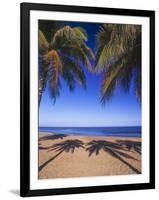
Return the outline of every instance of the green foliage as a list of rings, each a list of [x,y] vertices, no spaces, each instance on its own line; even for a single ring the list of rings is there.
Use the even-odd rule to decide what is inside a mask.
[[[85,89],[86,87],[86,78],[84,73],[81,67],[78,63],[73,60],[72,60],[67,57],[63,57],[62,60],[64,66],[65,66],[63,70],[63,74],[62,75],[63,77],[66,81],[71,91],[73,91],[75,87],[76,79],[80,84],[80,85],[84,87]]]
[[[134,90],[140,102],[141,98],[141,27],[137,25],[132,25],[110,24],[104,24],[101,28],[97,35],[97,50],[95,64],[95,72],[103,74],[103,78],[101,88],[101,102],[104,103],[106,99],[110,99],[114,93],[117,85],[121,84],[126,91],[128,91],[130,87],[130,83],[134,77],[135,86]],[[134,71],[134,75],[132,75],[133,73]]]
[[[41,66],[40,75],[39,79],[44,81],[43,87],[48,81],[51,95],[54,99],[59,95],[60,91],[60,76],[64,79],[69,87],[70,91],[73,91],[77,81],[86,89],[86,78],[82,66],[83,65],[92,71],[90,60],[94,59],[94,55],[92,51],[86,44],[87,39],[87,35],[84,29],[80,27],[71,28],[70,26],[64,26],[55,32],[51,40],[50,44],[48,44],[43,32],[39,29],[39,50],[42,60],[39,66]],[[40,95],[43,92],[39,91]]]
[[[49,44],[42,31],[40,30],[39,29],[38,36],[39,40],[38,38],[39,48],[40,52],[44,52],[48,50],[49,46]]]

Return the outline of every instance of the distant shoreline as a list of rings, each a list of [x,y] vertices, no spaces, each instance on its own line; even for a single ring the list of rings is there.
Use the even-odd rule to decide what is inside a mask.
[[[130,138],[140,138],[143,136],[135,136],[129,135],[131,136],[127,135],[122,136],[124,135],[110,135],[112,134],[108,135],[104,135],[92,134],[90,135],[86,134],[72,133],[64,133],[64,135],[73,136],[83,136],[92,137],[90,136],[99,137],[97,136],[102,137],[119,137],[123,138],[121,137]],[[47,134],[45,135],[50,134],[57,134],[61,135],[59,134],[63,135],[63,133],[52,132],[48,131],[49,132],[45,131],[41,132],[41,131],[38,133]]]

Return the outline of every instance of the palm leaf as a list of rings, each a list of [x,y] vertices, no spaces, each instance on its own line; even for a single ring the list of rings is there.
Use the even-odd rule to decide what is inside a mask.
[[[139,102],[141,103],[141,70],[140,72],[136,74],[134,81],[135,85],[134,88],[135,86],[135,95],[136,95]]]
[[[133,47],[133,46],[135,42],[136,34],[136,29],[134,25],[104,25],[104,27],[97,35],[97,42],[100,43],[102,42],[102,44],[98,45],[99,47],[100,54],[97,55],[97,60],[95,66],[99,71],[103,69],[113,58],[114,57],[116,58],[122,56],[120,55],[124,54],[128,47]],[[108,34],[106,31],[108,31],[109,30]],[[111,35],[110,33],[111,31]],[[105,38],[105,42],[104,40]]]
[[[89,59],[94,61],[95,60],[95,56],[91,48],[89,48],[84,42],[81,46],[81,47],[83,50],[85,54]]]
[[[75,27],[73,28],[69,26],[65,26],[58,30],[51,39],[51,43],[47,46],[46,50],[41,57],[42,57],[43,63],[41,68],[45,73],[40,73],[46,85],[48,83],[50,90],[51,96],[55,99],[59,95],[61,86],[60,83],[60,77],[64,78],[69,87],[71,91],[75,88],[76,82],[79,82],[85,89],[86,85],[86,78],[84,72],[82,68],[83,66],[87,67],[92,72],[92,68],[90,60],[94,59],[94,55],[92,51],[86,44],[87,39],[87,35],[84,29],[80,27]],[[43,76],[43,75],[45,75],[45,80]],[[41,66],[41,64],[38,65]]]
[[[117,62],[113,64],[105,74],[103,80],[101,88],[102,102],[103,100],[103,103],[106,98],[106,96],[109,100],[110,96],[111,93],[112,95],[112,92],[110,93],[110,90],[112,83],[114,83],[113,86],[114,89],[115,85],[114,85],[117,80],[119,74],[121,70],[125,65],[126,63],[126,59],[123,58],[121,59]],[[109,96],[108,94],[109,92]]]
[[[70,42],[76,41],[77,37],[77,35],[70,26],[66,26],[62,28],[57,31],[54,36],[51,42],[51,46],[55,48],[58,48],[63,46],[64,45],[68,44]]]
[[[67,57],[71,57],[75,59],[79,62],[83,62],[81,63],[90,71],[92,71],[92,67],[89,59],[84,50],[78,45],[72,45],[74,44],[66,46],[65,46],[61,48],[63,54],[69,56]],[[69,48],[69,52],[68,50]]]
[[[117,84],[119,85],[121,83],[126,92],[127,91],[129,90],[130,83],[132,79],[132,75],[134,70],[137,69],[137,71],[141,70],[140,69],[140,65],[138,65],[136,64],[140,62],[136,60],[135,61],[136,55],[136,51],[135,47],[134,49],[131,48],[117,60],[116,60],[112,63],[111,63],[107,69],[104,74],[102,83],[101,88],[101,97],[102,95],[101,101],[104,105],[106,98],[108,101],[113,94],[116,88]],[[138,72],[137,72],[137,76],[138,74],[140,78],[140,73]],[[141,84],[140,86],[138,85],[141,89]],[[136,47],[137,49],[140,47]]]
[[[63,76],[64,78],[67,82],[70,88],[70,90],[73,90],[75,87],[75,80],[76,80],[80,83],[81,87],[82,85],[85,89],[86,85],[86,78],[84,73],[80,65],[76,61],[72,60],[71,59],[67,57],[64,57],[62,58],[63,62],[64,67],[65,65],[63,72]]]
[[[42,51],[47,51],[47,50],[49,46],[49,44],[47,40],[42,31],[39,30],[38,35],[38,39],[39,49]]]
[[[88,39],[88,37],[86,31],[81,27],[74,27],[73,30],[76,34],[78,38],[80,38],[82,40],[87,41]]]
[[[113,94],[115,90],[117,85],[121,84],[127,92],[129,89],[131,80],[133,76],[133,72],[136,67],[141,68],[141,27],[136,25],[132,25],[110,24],[104,24],[97,35],[97,49],[95,65],[95,70],[98,74],[102,72],[104,74],[101,86],[101,100],[103,104],[106,99],[110,99]],[[140,82],[136,77],[136,87],[141,88]],[[140,94],[139,89],[136,88],[136,93]]]
[[[49,66],[49,75],[51,78],[50,77],[51,82],[51,86],[53,90],[56,90],[57,88],[59,76],[59,73],[62,72],[62,68],[63,68],[62,64],[57,51],[53,49],[51,50],[45,55],[44,54],[44,59]]]

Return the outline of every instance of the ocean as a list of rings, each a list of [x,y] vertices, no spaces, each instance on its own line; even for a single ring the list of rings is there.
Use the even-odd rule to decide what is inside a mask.
[[[79,135],[96,136],[110,136],[127,137],[141,137],[141,126],[134,126],[130,127],[131,126],[127,127],[39,127],[39,132],[45,132],[61,134],[75,135]]]

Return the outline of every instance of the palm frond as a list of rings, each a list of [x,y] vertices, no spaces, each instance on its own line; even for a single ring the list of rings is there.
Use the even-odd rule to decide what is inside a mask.
[[[70,26],[66,26],[57,31],[53,38],[50,45],[56,49],[58,49],[63,53],[82,61],[83,64],[91,71],[92,69],[91,64],[89,59],[94,59],[94,55],[92,50],[85,44],[85,42],[87,39],[87,35],[84,29],[80,27],[71,28]]]
[[[88,40],[88,36],[85,30],[81,27],[74,27],[73,30],[76,34],[78,38],[80,38],[82,40],[87,41]]]
[[[38,38],[39,50],[43,51],[47,51],[49,46],[49,44],[47,40],[42,31],[39,30],[38,34]]]
[[[136,67],[141,68],[141,27],[136,25],[109,24],[104,24],[101,29],[97,35],[97,49],[95,65],[95,70],[98,74],[102,72],[104,74],[102,83],[101,88],[101,100],[103,104],[106,99],[110,99],[113,94],[115,90],[117,85],[121,84],[124,87],[125,91],[128,91],[130,87],[130,83],[132,79],[133,75],[133,71]],[[136,82],[141,83],[137,79]],[[139,83],[138,87],[142,87]],[[136,92],[136,94],[138,93],[140,92]],[[136,86],[137,87],[137,83]]]
[[[117,62],[112,65],[111,66],[107,72],[105,72],[102,83],[101,89],[101,93],[102,99],[100,100],[104,103],[106,99],[109,99],[112,95],[116,86],[119,75],[122,69],[125,65],[126,64],[126,60],[127,59],[123,58],[121,59]]]
[[[60,72],[61,74],[63,66],[62,65],[60,58],[57,51],[53,49],[51,50],[46,54],[45,53],[44,58],[45,62],[49,65],[49,74],[50,78],[48,78],[52,81],[50,82],[51,84],[51,88],[55,91],[56,91],[58,83],[59,75]]]
[[[85,88],[86,88],[86,78],[84,72],[78,62],[71,59],[67,57],[63,57],[62,59],[64,67],[65,65],[63,72],[63,77],[67,82],[70,88],[70,90],[73,90],[75,87],[75,80],[77,80],[80,84],[82,86]]]
[[[53,100],[53,103],[55,103],[57,98],[60,94],[61,84],[59,77],[58,80],[56,84],[56,88],[55,86],[53,89],[52,84],[54,81],[54,76],[50,76],[50,79],[47,80],[48,84],[49,92],[50,96]]]
[[[47,47],[47,52],[46,50],[44,55],[44,52],[41,57],[42,57],[44,63],[41,68],[42,70],[46,71],[45,76],[45,82],[49,84],[51,95],[55,100],[57,95],[59,95],[60,91],[60,77],[64,78],[64,79],[68,85],[71,91],[75,88],[76,82],[79,82],[85,89],[86,85],[86,78],[83,70],[82,67],[87,67],[89,71],[92,71],[91,60],[95,59],[94,58],[94,55],[92,50],[86,45],[87,38],[87,34],[85,30],[83,28],[79,27],[75,27],[73,28],[69,26],[63,26],[65,27],[59,29],[54,35],[51,40],[51,42]],[[45,74],[41,72],[42,76]],[[44,66],[48,66],[46,67],[44,69]]]
[[[69,45],[68,47],[64,46],[66,47],[61,48],[63,54],[69,56],[67,57],[71,57],[77,60],[78,62],[82,62],[83,65],[90,71],[92,71],[92,67],[89,59],[85,52],[82,48],[81,46],[77,45]],[[68,49],[69,47],[69,51]]]
[[[56,49],[63,47],[63,46],[67,46],[68,48],[68,46],[73,44],[74,45],[78,45],[80,46],[84,44],[87,40],[87,35],[84,29],[80,27],[75,27],[73,28],[69,26],[64,26],[64,27],[58,30],[55,34],[53,38],[52,37],[51,46],[54,48],[58,48]]]
[[[105,100],[110,98],[113,94],[116,88],[117,83],[119,85],[120,83],[127,92],[129,89],[130,83],[132,79],[133,76],[132,73],[135,68],[139,68],[137,69],[140,70],[141,65],[137,65],[138,61],[135,60],[134,56],[136,56],[136,53],[134,54],[135,51],[131,49],[128,51],[119,58],[118,60],[114,60],[114,62],[112,62],[106,70],[104,74],[102,83],[101,90],[102,102],[105,103]]]
[[[84,42],[81,46],[81,47],[88,58],[93,61],[95,60],[95,56],[91,48],[89,48]]]
[[[98,44],[98,48],[97,52],[100,51],[100,54],[97,54],[97,60],[95,65],[96,69],[100,71],[112,60],[113,56],[115,58],[119,57],[127,51],[127,48],[132,48],[135,44],[136,39],[138,34],[136,30],[139,30],[133,25],[121,25],[115,24],[113,25],[109,24],[105,24],[103,30],[102,28],[98,35],[97,33],[97,43],[101,43],[102,44]],[[107,32],[108,30],[108,34]]]
[[[134,80],[135,96],[136,95],[139,102],[141,103],[141,71],[137,73]]]
[[[53,38],[52,37],[51,46],[54,48],[58,48],[63,46],[64,45],[68,44],[70,42],[76,41],[77,37],[77,35],[70,26],[64,26],[64,27],[58,30],[55,34]]]

